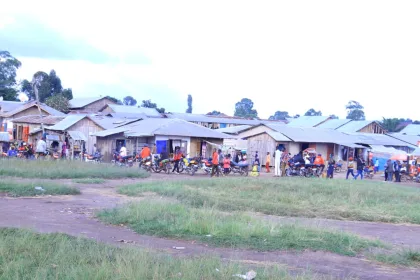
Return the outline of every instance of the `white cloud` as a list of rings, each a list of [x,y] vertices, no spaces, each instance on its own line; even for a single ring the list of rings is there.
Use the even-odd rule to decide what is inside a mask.
[[[278,110],[286,110],[293,114],[302,114],[311,107],[329,114],[345,115],[344,105],[353,98],[365,106],[367,118],[396,117],[408,117],[420,119],[420,115],[416,113],[420,90],[418,79],[420,72],[420,39],[418,35],[420,2],[416,1],[397,2],[393,1],[220,1],[126,1],[119,3],[103,1],[74,1],[58,5],[53,2],[29,1],[24,4],[20,2],[6,8],[7,15],[31,14],[68,37],[86,41],[95,48],[122,59],[120,63],[94,64],[81,61],[71,62],[25,59],[21,74],[29,75],[40,68],[55,69],[67,86],[73,87],[75,94],[84,93],[95,85],[102,85],[125,92],[133,92],[139,96],[149,94],[135,91],[139,89],[166,88],[170,94],[167,99],[162,95],[165,91],[146,99],[162,100],[159,105],[181,111],[185,110],[187,93],[194,95],[194,112],[207,112],[215,109],[232,114],[235,102],[244,97],[252,98],[261,117],[266,117]],[[123,62],[137,56],[149,58],[149,64],[127,64]],[[56,7],[59,11],[53,12],[45,7]],[[171,100],[169,104],[162,104],[166,100]]]

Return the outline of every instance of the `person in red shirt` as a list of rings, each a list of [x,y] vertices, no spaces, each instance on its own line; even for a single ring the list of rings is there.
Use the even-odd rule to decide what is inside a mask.
[[[227,154],[223,161],[224,174],[227,175],[228,175],[230,166],[230,159],[228,155]]]
[[[144,159],[151,156],[151,152],[149,147],[146,145],[145,144],[142,150],[140,155],[142,159]]]
[[[219,177],[219,152],[218,154],[217,149],[214,149],[212,157],[212,168],[211,177],[215,177],[214,176],[216,172],[217,177]]]
[[[315,158],[314,163],[314,165],[319,165],[321,168],[321,173],[323,172],[325,167],[325,163],[324,159],[323,159],[321,154],[317,154],[319,155]]]

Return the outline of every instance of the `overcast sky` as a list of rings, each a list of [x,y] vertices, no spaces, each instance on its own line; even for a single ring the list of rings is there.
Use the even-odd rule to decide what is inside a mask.
[[[420,1],[367,1],[313,1],[262,1],[214,1],[86,1],[20,1],[2,2],[0,13],[0,49],[8,50],[23,63],[18,75],[20,79],[30,79],[35,72],[41,70],[46,72],[55,69],[65,87],[71,87],[75,97],[109,95],[121,98],[129,94],[138,100],[149,99],[170,111],[184,112],[187,107],[187,94],[193,95],[193,113],[205,113],[216,110],[232,115],[235,103],[245,97],[252,99],[260,117],[266,118],[278,110],[287,111],[291,114],[303,114],[310,108],[322,111],[324,115],[335,114],[342,118],[346,116],[345,105],[349,100],[357,100],[364,106],[367,119],[381,119],[385,117],[407,117],[420,120],[419,103],[420,81]]]

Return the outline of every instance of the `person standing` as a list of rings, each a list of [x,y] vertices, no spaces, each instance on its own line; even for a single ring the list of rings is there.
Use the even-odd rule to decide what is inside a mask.
[[[38,140],[36,148],[36,151],[37,157],[41,156],[45,156],[47,147],[47,145],[45,141],[45,138],[41,138],[43,139]]]
[[[216,149],[214,149],[212,157],[212,168],[211,177],[214,177],[215,173],[219,178],[219,154]]]
[[[154,155],[157,153],[156,143],[154,143],[152,149],[151,154]]]
[[[281,159],[281,177],[285,177],[286,175],[286,167],[289,159],[289,155],[286,150],[287,149],[283,149]]]
[[[223,161],[224,175],[228,175],[229,174],[230,162],[230,158],[227,154]]]
[[[401,182],[401,177],[400,179],[401,174],[400,173],[401,169],[401,165],[400,165],[399,161],[395,161],[394,164],[393,169],[394,167],[395,178],[395,182]]]
[[[349,160],[347,171],[346,179],[347,181],[350,174],[351,174],[354,180],[355,177],[354,172],[354,162],[352,157],[350,157]]]
[[[126,145],[122,145],[121,149],[120,150],[120,156],[123,158],[127,157],[127,150],[125,146]]]
[[[270,173],[270,165],[271,159],[270,152],[267,152],[266,161],[265,165],[266,167],[266,172],[269,173]]]
[[[182,154],[179,147],[176,147],[173,159],[174,159],[174,167],[172,171],[172,173],[174,173],[176,169],[176,174],[179,174],[179,163],[182,157]],[[150,150],[149,151],[150,153]]]
[[[328,161],[327,178],[327,179],[330,178],[328,179],[333,179],[334,170],[335,164],[334,155],[332,154],[330,154],[330,157]]]
[[[375,160],[374,169],[374,174],[376,174],[379,170],[379,160],[377,159]]]
[[[356,181],[360,174],[361,177],[361,180],[363,180],[363,171],[365,166],[365,162],[364,161],[360,156],[357,160],[357,173],[355,177],[354,178]]]
[[[279,147],[275,152],[275,177],[279,177],[281,175],[280,172],[280,167],[282,154]]]
[[[392,161],[389,159],[387,162],[386,167],[386,171],[385,169],[387,180],[388,182],[392,182],[393,180],[393,173],[394,171]]]
[[[258,167],[258,171],[260,171],[260,161],[258,151],[256,151],[254,163],[254,165],[257,165]]]
[[[67,155],[67,149],[66,142],[63,142],[62,147],[61,157],[62,159],[66,159]]]

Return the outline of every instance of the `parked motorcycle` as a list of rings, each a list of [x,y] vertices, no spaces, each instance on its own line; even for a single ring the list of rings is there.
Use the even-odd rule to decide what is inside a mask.
[[[199,159],[197,158],[187,159],[189,158],[183,158],[181,162],[180,163],[180,172],[183,172],[181,171],[181,167],[182,165],[182,170],[191,175],[192,177],[199,169]]]
[[[334,167],[335,174],[336,173],[340,173],[342,170],[342,166],[344,165],[340,162],[337,162]]]
[[[163,171],[164,173],[168,174],[170,173],[172,168],[170,159],[166,159],[162,160],[159,162],[159,158],[160,157],[156,156],[154,157],[154,161],[152,165],[152,169],[155,173],[159,173]]]
[[[363,175],[364,177],[369,179],[373,179],[374,175],[374,171],[366,168],[363,171]]]
[[[143,159],[142,158],[139,165],[139,169],[140,168],[147,171],[147,172],[151,172],[152,170],[152,160],[150,156],[148,157],[147,157]]]
[[[84,156],[86,162],[99,163],[102,161],[102,156],[100,152],[97,152],[93,155],[92,155],[85,153]]]
[[[232,173],[235,174],[239,174],[242,176],[248,176],[249,170],[248,166],[249,167],[248,163],[244,162],[241,162],[237,163],[232,161],[229,169],[229,173],[228,174]]]
[[[310,165],[305,168],[305,177],[309,178],[310,177],[319,177],[323,174],[321,173],[322,167],[319,165]]]
[[[301,177],[305,176],[305,166],[302,164],[298,162],[289,161],[288,166],[288,167],[286,170],[286,176],[290,177],[293,176],[301,176]]]

